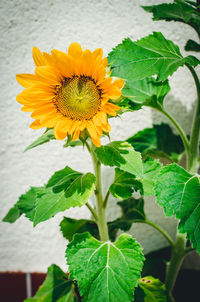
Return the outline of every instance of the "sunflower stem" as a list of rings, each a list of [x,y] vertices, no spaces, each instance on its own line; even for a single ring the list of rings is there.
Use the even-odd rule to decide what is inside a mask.
[[[92,144],[90,149],[90,153],[92,158],[94,169],[95,174],[96,178],[96,184],[95,195],[96,199],[97,217],[97,223],[101,240],[103,241],[107,241],[109,240],[108,229],[106,218],[106,208],[104,207],[104,203],[102,191],[101,176],[101,164],[97,158],[95,153],[94,150],[94,145]]]

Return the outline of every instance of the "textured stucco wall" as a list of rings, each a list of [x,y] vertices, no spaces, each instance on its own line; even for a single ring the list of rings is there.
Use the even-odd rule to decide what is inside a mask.
[[[32,47],[37,46],[42,50],[47,52],[54,48],[64,51],[72,41],[77,41],[84,47],[91,49],[103,47],[105,55],[124,38],[128,36],[134,39],[147,35],[154,31],[161,31],[168,38],[179,44],[182,50],[186,39],[195,38],[195,33],[187,25],[162,22],[152,22],[150,14],[145,13],[139,5],[155,4],[159,2],[155,0],[148,1],[118,0],[114,1],[108,0],[85,0],[81,1],[73,0],[37,0],[31,1],[15,0],[1,1],[0,36],[1,91],[0,95],[1,101],[0,119],[1,131],[1,142],[0,151],[1,157],[0,184],[1,219],[18,198],[18,196],[26,191],[30,185],[35,186],[40,186],[57,170],[61,169],[67,164],[73,168],[85,172],[92,169],[88,154],[80,148],[72,149],[62,149],[62,142],[52,142],[23,154],[24,148],[40,135],[43,131],[30,129],[29,125],[31,121],[29,115],[20,111],[20,105],[15,101],[15,97],[21,90],[15,79],[15,74],[33,72]],[[20,218],[14,225],[0,222],[0,270],[46,271],[46,268],[53,262],[65,268],[65,261],[64,256],[66,243],[59,231],[59,223],[63,216],[63,212],[54,218],[37,226],[34,230],[31,222],[24,218]],[[182,124],[186,132],[190,128],[192,109],[192,104],[195,98],[193,82],[187,69],[180,68],[171,79],[171,91],[168,98],[167,107]],[[121,140],[146,127],[150,127],[152,123],[166,121],[163,117],[149,109],[145,109],[138,112],[124,114],[121,119],[112,119],[111,123],[112,127],[111,138]],[[158,233],[148,226],[134,225],[132,232],[143,245],[146,252],[167,245],[165,239]],[[160,208],[149,198],[146,203],[146,210],[150,218],[164,226],[174,235],[175,223],[173,219],[165,219]],[[73,217],[90,217],[86,207],[66,211],[66,215]],[[112,180],[113,172],[104,168],[106,183]],[[114,218],[117,214],[117,210],[109,207],[109,216]]]

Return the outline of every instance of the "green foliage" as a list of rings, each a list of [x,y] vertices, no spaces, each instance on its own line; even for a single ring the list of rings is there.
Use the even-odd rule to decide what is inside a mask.
[[[159,109],[161,108],[163,104],[163,100],[170,90],[170,87],[167,79],[163,82],[159,82],[157,81],[153,78],[144,78],[146,79],[138,80],[128,80],[125,84],[125,86],[122,91],[122,95],[127,98],[128,98],[129,102],[129,110],[137,110],[141,108],[141,107],[145,105],[151,107]],[[130,106],[130,103],[132,103],[132,106]]]
[[[113,184],[110,188],[110,191],[115,197],[126,198],[130,197],[132,193],[134,187],[136,190],[140,189],[142,194],[147,195],[154,195],[153,186],[154,186],[154,182],[161,167],[161,164],[156,160],[148,159],[144,162],[142,161],[140,153],[135,151],[134,150],[131,145],[125,142],[121,142],[113,142],[95,149],[96,154],[100,162],[102,162],[104,165],[115,166],[119,167],[121,169],[116,169],[115,174],[115,179]],[[128,173],[123,173],[122,170]]]
[[[184,147],[180,136],[173,134],[172,130],[169,125],[163,123],[160,125],[153,125],[153,128],[147,128],[137,133],[133,136],[126,140],[133,146],[133,148],[137,151],[141,152],[143,156],[150,155],[161,157],[165,157],[173,161],[178,161],[180,156],[184,151]]]
[[[16,203],[9,211],[3,219],[4,222],[8,222],[13,223],[20,217],[22,213]]]
[[[67,262],[69,266],[70,277],[77,281],[80,293],[83,298],[82,301],[97,302],[107,301],[112,302],[130,302],[133,297],[133,292],[138,283],[143,264],[144,259],[140,245],[129,235],[125,234],[121,235],[115,243],[107,242],[101,242],[92,237],[88,232],[83,234],[76,234],[72,242],[68,246],[66,252]]]
[[[120,44],[113,49],[108,56],[109,63],[111,64],[112,74],[114,76],[120,77],[130,81],[142,80],[143,79],[157,74],[159,81],[163,81],[167,79],[167,77],[173,74],[178,68],[186,63],[195,66],[199,64],[199,60],[191,56],[184,58],[181,54],[178,46],[171,41],[166,39],[160,32],[154,32],[154,33],[135,42],[128,38],[126,39]]]
[[[143,167],[143,171],[142,175],[135,175],[119,169],[120,168],[115,168],[115,178],[113,183],[110,187],[109,189],[112,195],[117,198],[127,198],[131,197],[133,192],[139,190],[140,190],[141,195],[149,196],[154,195],[154,190],[153,190],[156,178],[159,173],[161,168],[161,164],[157,160],[153,160],[153,159],[148,158],[142,163]]]
[[[168,3],[150,6],[143,6],[144,9],[148,12],[149,12],[153,13],[153,20],[157,20],[176,21],[182,22],[191,26],[200,34],[200,15],[196,7],[190,4],[192,3],[181,0],[175,0],[174,3]]]
[[[142,183],[145,197],[146,196],[151,196],[155,195],[154,188],[156,180],[160,171],[162,167],[158,160],[150,159],[152,158],[147,158],[143,163],[143,174],[140,180]]]
[[[189,39],[186,44],[185,46],[185,50],[187,51],[191,51],[200,52],[200,44],[199,44],[196,42],[190,39]]]
[[[53,133],[53,129],[47,129],[43,134],[42,136],[41,136],[27,147],[24,151],[25,152],[29,150],[45,143],[49,142],[50,140],[54,140],[55,138]]]
[[[60,224],[60,228],[63,235],[67,240],[71,241],[73,237],[76,233],[81,233],[88,232],[94,237],[98,239],[100,239],[97,225],[94,221],[85,219],[81,219],[79,220],[66,217],[64,217]]]
[[[115,178],[113,183],[110,187],[109,189],[112,195],[116,198],[127,198],[131,197],[134,191],[134,188],[137,192],[138,188],[143,194],[143,188],[141,183],[137,180],[135,175],[132,174],[119,169],[120,168],[116,168],[115,171]]]
[[[37,292],[34,297],[26,299],[25,302],[75,302],[79,302],[78,301],[75,294],[74,289],[73,281],[69,279],[67,275],[57,266],[53,264],[48,269],[48,271],[46,279]]]
[[[179,231],[183,233],[187,233],[188,238],[190,239],[194,248],[200,253],[200,179],[198,175],[193,175],[184,170],[183,168],[175,164],[172,164],[167,166],[162,169],[158,178],[155,188],[157,201],[159,205],[163,207],[166,215],[169,216],[175,215],[177,219],[180,219],[179,227]]]
[[[144,301],[143,299],[137,302],[167,302],[167,293],[165,285],[158,279],[155,278],[151,276],[146,276],[148,277],[144,277],[139,280],[139,287],[144,293]]]
[[[113,242],[116,238],[118,230],[129,231],[131,227],[134,222],[138,222],[138,220],[142,221],[146,219],[146,217],[144,211],[144,202],[143,198],[136,199],[132,197],[125,200],[118,202],[117,204],[121,207],[122,213],[121,217],[120,217],[115,220],[108,223],[109,233],[110,238]]]
[[[118,230],[120,229],[124,231],[128,231],[136,220],[145,220],[144,206],[144,202],[143,198],[136,199],[132,197],[127,199],[126,199],[117,203],[120,207],[122,211],[122,216],[113,221],[108,222],[109,237],[111,241],[115,241],[117,234]],[[94,237],[99,240],[100,238],[97,224],[93,220],[81,219],[80,220],[64,217],[60,224],[60,228],[63,235],[67,240],[71,241],[73,237],[76,233],[81,233],[88,232]]]
[[[95,181],[95,176],[91,173],[83,174],[79,172],[75,171],[68,167],[65,168],[57,172],[51,177],[46,186],[37,188],[38,187],[33,187],[25,194],[20,197],[18,201],[15,205],[8,213],[4,218],[4,221],[12,223],[23,213],[33,222],[35,227],[39,223],[48,219],[52,217],[57,213],[73,207],[79,206],[80,207],[86,203],[88,199],[94,191]],[[18,210],[18,216],[17,213],[17,208]]]
[[[133,174],[136,175],[142,175],[143,171],[142,162],[141,156],[139,152],[135,152],[131,145],[126,142],[119,141],[115,141],[108,144],[95,149],[95,152],[99,161],[105,165],[112,166],[116,166],[123,170]]]

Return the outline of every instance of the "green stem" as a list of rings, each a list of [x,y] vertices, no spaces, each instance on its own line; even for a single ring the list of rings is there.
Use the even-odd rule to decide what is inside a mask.
[[[96,221],[98,220],[97,213],[96,212],[89,203],[86,203],[86,205],[90,211]]]
[[[190,71],[194,79],[196,87],[197,93],[197,101],[196,108],[193,120],[192,131],[191,129],[190,146],[190,155],[188,165],[188,171],[196,173],[195,172],[197,171],[198,167],[199,147],[200,127],[200,82],[198,77],[195,71],[191,66],[186,64],[186,65]]]
[[[190,152],[189,143],[188,139],[182,128],[174,118],[167,112],[163,109],[160,111],[171,121],[178,131],[180,135],[184,145],[187,156],[187,160],[188,160],[190,156]]]
[[[134,219],[134,222],[139,223],[143,223],[147,224],[151,226],[161,233],[167,240],[172,247],[174,247],[174,243],[170,236],[159,226],[154,223],[150,221],[145,219],[145,220],[136,219],[135,221]]]
[[[172,301],[173,301],[172,295],[172,291],[176,281],[177,276],[181,266],[183,260],[185,255],[186,255],[186,248],[185,250],[186,241],[185,234],[178,234],[174,248],[172,249],[172,253],[170,261],[167,267],[166,278],[165,282],[167,291],[168,291],[169,297],[171,297]]]
[[[106,218],[106,209],[103,205],[103,196],[102,192],[101,175],[101,164],[98,160],[94,151],[94,146],[92,145],[90,149],[93,162],[94,170],[96,178],[96,187],[95,192],[97,211],[97,223],[101,240],[103,241],[107,241],[109,240],[108,229]]]
[[[108,201],[110,193],[110,191],[108,190],[105,196],[103,203],[103,207],[106,208],[107,206]]]

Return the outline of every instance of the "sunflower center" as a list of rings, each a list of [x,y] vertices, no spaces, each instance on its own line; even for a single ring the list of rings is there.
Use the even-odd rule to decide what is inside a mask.
[[[88,120],[92,118],[98,111],[100,107],[101,103],[101,91],[90,77],[82,76],[75,76],[71,78],[66,78],[63,82],[60,88],[58,88],[55,99],[55,104],[59,112],[60,112],[65,116],[77,120]]]

